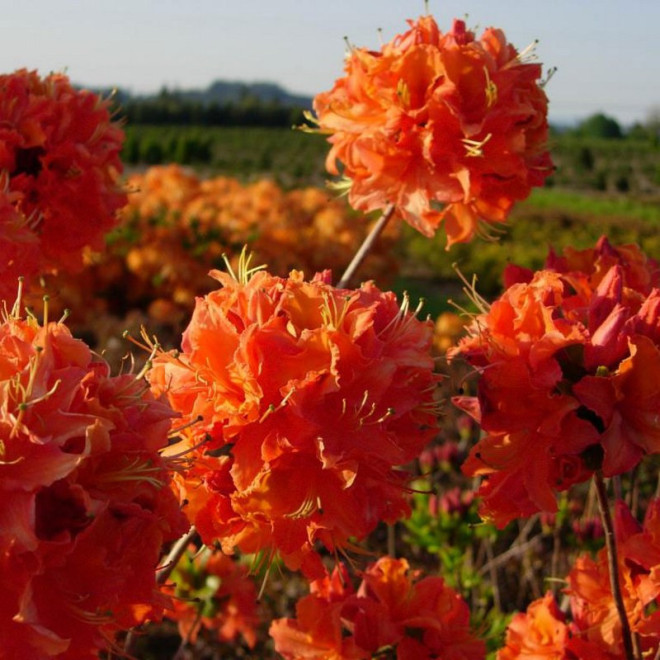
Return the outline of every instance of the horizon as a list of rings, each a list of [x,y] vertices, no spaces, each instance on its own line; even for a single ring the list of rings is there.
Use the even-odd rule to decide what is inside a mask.
[[[296,92],[275,81],[262,79],[250,81],[235,79],[216,78],[205,85],[192,87],[171,87],[164,85],[155,91],[147,92],[136,92],[125,87],[114,85],[95,86],[72,80],[72,84],[79,88],[104,93],[115,90],[121,93],[125,93],[134,98],[147,98],[156,96],[164,91],[175,94],[205,91],[218,82],[224,83],[250,86],[255,85],[261,85],[276,86],[283,92],[290,96],[306,97],[312,100],[314,96]],[[644,120],[636,120],[629,123],[623,123],[615,116],[602,109],[595,111],[583,116],[553,118],[549,111],[549,124],[555,127],[566,128],[572,128],[589,118],[597,114],[602,114],[615,119],[622,129],[626,130],[637,124],[643,124]],[[551,98],[549,98],[549,108],[551,108]]]

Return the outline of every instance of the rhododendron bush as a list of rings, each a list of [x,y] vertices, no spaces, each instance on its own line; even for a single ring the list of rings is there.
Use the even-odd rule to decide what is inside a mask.
[[[296,607],[297,618],[273,621],[270,630],[277,651],[285,658],[319,657],[328,658],[371,658],[396,648],[396,657],[402,660],[437,657],[470,660],[484,658],[485,646],[470,629],[469,610],[466,603],[438,577],[422,577],[411,572],[407,561],[385,556],[366,568],[357,592],[352,589],[348,576],[336,568],[332,575],[313,581],[310,586],[311,594],[300,600]]]
[[[587,658],[615,658],[624,657],[620,622],[617,616],[610,583],[607,557],[604,548],[593,558],[589,555],[580,555],[568,575],[566,593],[569,597],[570,618],[562,611],[551,593],[530,604],[527,612],[516,614],[508,628],[505,647],[497,653],[498,660],[526,657]],[[654,657],[660,649],[660,625],[657,606],[660,602],[660,586],[658,579],[660,500],[652,499],[649,504],[643,526],[637,522],[623,503],[616,505],[616,533],[619,544],[619,566],[625,607],[632,627],[638,636],[639,650],[646,657]]]
[[[329,136],[328,171],[340,175],[349,205],[314,187],[288,191],[267,180],[247,183],[166,166],[120,179],[122,132],[106,100],[72,86],[65,75],[20,71],[0,76],[0,578],[0,658],[178,657],[388,658],[461,660],[531,658],[631,660],[660,657],[660,502],[657,497],[660,437],[660,267],[636,245],[614,245],[604,235],[594,247],[557,246],[537,272],[509,264],[502,294],[489,304],[463,276],[470,311],[426,320],[408,300],[382,288],[396,276],[400,219],[429,237],[442,228],[450,246],[487,233],[552,172],[542,66],[492,26],[478,37],[459,19],[445,32],[427,14],[377,50],[349,46],[343,77],[314,100],[313,130]],[[146,324],[138,336],[126,335],[143,350],[132,357],[115,334],[131,317]]]

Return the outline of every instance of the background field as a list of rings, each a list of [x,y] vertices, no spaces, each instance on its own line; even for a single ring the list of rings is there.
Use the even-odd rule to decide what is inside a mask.
[[[550,244],[559,252],[566,246],[587,247],[605,232],[614,243],[638,242],[650,255],[660,255],[660,145],[651,133],[640,127],[624,138],[582,135],[579,127],[571,132],[552,135],[551,149],[557,169],[544,188],[535,190],[530,197],[515,208],[511,222],[504,226],[494,242],[478,240],[468,245],[460,245],[447,252],[441,235],[432,241],[404,227],[404,238],[398,246],[401,274],[394,287],[398,291],[408,290],[413,296],[424,296],[428,313],[436,314],[447,307],[446,297],[441,292],[456,289],[455,263],[467,277],[479,272],[479,291],[491,295],[498,291],[501,271],[508,261],[530,267],[538,267],[543,263]],[[128,125],[123,159],[130,171],[143,169],[149,165],[173,162],[189,166],[202,175],[226,175],[248,182],[269,177],[285,189],[307,186],[324,186],[328,177],[324,165],[328,147],[324,137],[282,127],[149,125]]]

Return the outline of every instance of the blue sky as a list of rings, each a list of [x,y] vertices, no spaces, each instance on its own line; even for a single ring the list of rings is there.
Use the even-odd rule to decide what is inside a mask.
[[[423,0],[141,0],[11,0],[0,0],[3,10],[0,63],[3,73],[22,67],[35,68],[42,72],[66,69],[73,81],[90,86],[121,86],[135,93],[156,91],[163,85],[182,88],[204,87],[216,79],[278,82],[292,92],[312,95],[329,88],[342,73],[345,35],[356,46],[379,48],[378,28],[382,28],[385,41],[406,29],[405,19],[418,17],[424,10]],[[537,53],[541,63],[559,68],[547,89],[552,121],[566,121],[603,111],[625,124],[644,119],[652,108],[660,109],[660,1],[651,0],[430,0],[430,8],[442,30],[450,29],[452,18],[468,16],[468,25],[480,30],[491,25],[502,28],[510,41],[520,49],[539,38]]]

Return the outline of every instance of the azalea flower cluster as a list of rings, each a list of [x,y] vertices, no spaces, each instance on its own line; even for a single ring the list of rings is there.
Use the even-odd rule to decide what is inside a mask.
[[[354,591],[346,573],[336,568],[332,575],[312,582],[309,594],[296,604],[296,619],[276,619],[269,628],[277,651],[287,660],[307,658],[340,658],[348,660],[371,659],[387,652],[389,658],[395,649],[397,660],[417,660],[421,658],[441,658],[449,660],[484,660],[485,644],[471,631],[468,605],[439,577],[420,577],[417,572],[411,571],[407,561],[385,556],[365,569],[359,589]]]
[[[23,69],[10,74],[0,75],[0,300],[13,299],[17,278],[21,275],[27,279],[49,272],[74,271],[81,269],[83,248],[102,249],[104,235],[117,224],[117,211],[126,203],[126,194],[117,181],[123,167],[119,158],[124,133],[111,119],[108,103],[89,91],[74,89],[64,74],[50,74],[42,79],[36,72]]]
[[[577,660],[583,658],[611,660],[625,657],[621,633],[621,625],[611,591],[607,553],[603,548],[594,560],[589,554],[578,557],[568,577],[567,593],[570,598],[571,621],[559,608],[551,592],[531,603],[526,612],[515,615],[508,628],[505,647],[498,652],[497,660],[510,660],[523,657],[551,657],[560,660]],[[618,501],[616,512],[616,531],[619,577],[627,616],[643,657],[656,657],[660,649],[660,521],[660,500],[656,499],[649,504],[643,525],[638,524],[624,504]]]
[[[261,263],[267,263],[271,272],[284,276],[293,268],[315,273],[331,264],[340,269],[349,263],[354,249],[366,236],[369,227],[355,221],[345,201],[330,198],[327,192],[314,187],[285,191],[268,179],[247,184],[225,177],[203,178],[176,165],[150,167],[145,173],[129,176],[126,187],[131,193],[116,231],[109,235],[107,248],[103,253],[88,251],[84,254],[86,278],[63,274],[48,281],[46,289],[36,291],[29,301],[32,308],[39,309],[41,295],[48,293],[52,309],[72,309],[71,323],[78,326],[92,326],[101,315],[125,316],[132,309],[144,309],[151,321],[176,325],[190,316],[196,296],[213,290],[214,282],[207,276],[210,269],[222,266],[225,253],[235,264],[243,246],[247,244]],[[388,281],[398,270],[393,248],[398,232],[392,228],[380,239],[362,273],[365,277]]]
[[[146,618],[159,618],[170,600],[156,591],[155,572],[163,545],[179,537],[189,526],[169,485],[168,469],[158,453],[167,445],[172,412],[166,403],[153,397],[141,378],[128,374],[111,377],[108,365],[72,335],[62,323],[39,324],[34,318],[20,319],[16,314],[6,317],[0,326],[0,576],[4,594],[0,600],[0,634],[3,658],[94,658],[98,650],[109,647],[114,633],[142,622]]]
[[[371,211],[393,205],[398,216],[429,237],[442,223],[449,244],[468,241],[480,230],[480,223],[504,223],[514,202],[524,198],[551,173],[552,165],[546,144],[548,135],[547,99],[541,85],[542,66],[509,44],[501,30],[488,28],[478,40],[460,19],[444,34],[430,15],[410,23],[410,29],[375,51],[352,47],[346,59],[345,76],[337,80],[331,91],[319,94],[313,102],[319,132],[329,133],[331,146],[326,163],[328,171],[345,176],[349,201],[356,210]]]
[[[167,617],[176,620],[181,638],[193,645],[201,631],[205,631],[223,641],[231,642],[242,636],[248,646],[252,649],[256,642],[256,629],[259,622],[257,607],[257,596],[255,584],[248,575],[248,568],[231,557],[207,547],[199,549],[191,545],[177,565],[163,591],[172,596],[173,611],[167,612]]]
[[[208,545],[218,540],[225,551],[278,553],[291,569],[301,568],[307,576],[318,577],[324,570],[315,547],[317,541],[332,551],[348,546],[350,537],[364,538],[380,521],[393,522],[410,512],[405,495],[408,473],[396,468],[414,459],[437,431],[436,381],[430,349],[433,324],[419,321],[389,293],[383,293],[370,282],[353,291],[330,286],[328,271],[307,281],[294,270],[287,279],[249,270],[244,263],[236,278],[218,271],[211,273],[224,286],[199,299],[179,351],[158,354],[148,377],[156,394],[165,394],[188,428],[181,442],[169,450],[195,457],[189,469],[175,476],[187,513]]]
[[[636,246],[612,247],[604,237],[593,250],[568,250],[562,258],[551,253],[546,268],[535,273],[517,268],[510,269],[506,278],[508,287],[499,299],[474,319],[467,336],[449,354],[464,357],[480,374],[477,397],[463,396],[453,399],[458,406],[476,417],[485,433],[462,467],[466,474],[486,477],[478,493],[483,497],[481,514],[501,527],[515,517],[528,516],[537,511],[556,511],[556,492],[588,479],[596,468],[606,476],[618,475],[635,467],[645,455],[660,452],[660,429],[656,422],[660,406],[660,336],[658,318],[660,307],[660,272],[655,262],[646,258]]]

